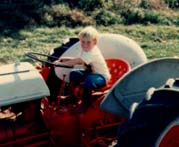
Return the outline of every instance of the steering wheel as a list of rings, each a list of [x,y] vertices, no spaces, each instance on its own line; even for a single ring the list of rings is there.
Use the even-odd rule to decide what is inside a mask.
[[[48,55],[40,53],[30,52],[28,53],[26,53],[25,56],[26,56],[37,61],[51,65],[57,67],[72,68],[74,67],[72,66],[59,64],[57,65],[50,61],[46,59],[45,60],[40,58],[41,57],[46,57],[56,59],[60,59],[57,57]]]

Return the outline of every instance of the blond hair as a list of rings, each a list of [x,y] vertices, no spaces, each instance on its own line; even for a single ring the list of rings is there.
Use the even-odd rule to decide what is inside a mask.
[[[82,30],[81,31],[79,34],[79,38],[84,37],[91,38],[92,39],[96,39],[94,40],[98,41],[99,35],[98,31],[93,27],[92,26],[88,26],[86,27]]]

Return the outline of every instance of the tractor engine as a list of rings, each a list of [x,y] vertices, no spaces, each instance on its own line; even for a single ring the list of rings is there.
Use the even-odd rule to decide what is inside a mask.
[[[49,95],[49,91],[42,78],[38,71],[30,64],[24,62],[24,63],[5,65],[0,70],[0,147],[30,147],[49,146],[49,134],[45,125],[41,114],[40,109],[41,98],[44,96]]]
[[[10,106],[6,106],[1,108],[0,117],[0,146],[16,146],[20,147],[31,146],[35,146],[35,147],[44,145],[44,146],[48,144],[48,133],[43,121],[40,111],[39,106],[40,106],[39,99],[38,101],[34,100],[34,101],[17,104],[12,105]]]
[[[125,119],[119,116],[115,115],[113,115],[100,109],[99,105],[100,105],[102,98],[103,97],[98,97],[87,110],[86,112],[81,113],[75,112],[77,104],[58,105],[58,107],[57,108],[49,106],[49,104],[48,99],[44,98],[42,101],[42,112],[45,122],[46,126],[49,128],[51,136],[54,142],[55,146],[66,147],[81,147],[79,146],[88,147],[96,147],[94,146],[106,147],[110,144],[116,139],[117,129],[119,125],[125,121]]]

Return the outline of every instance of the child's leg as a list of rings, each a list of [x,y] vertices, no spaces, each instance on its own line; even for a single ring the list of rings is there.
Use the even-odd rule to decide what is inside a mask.
[[[70,82],[73,82],[78,84],[79,83],[84,81],[85,79],[85,71],[81,70],[74,70],[72,71],[71,71],[69,76]]]
[[[85,112],[87,108],[91,105],[92,101],[91,94],[92,90],[97,89],[101,87],[106,85],[106,83],[105,79],[102,75],[98,74],[88,74],[85,79],[83,87],[83,101],[79,109],[79,112]]]
[[[69,79],[70,80],[67,91],[68,94],[69,95],[64,98],[66,99],[61,100],[61,104],[63,104],[76,103],[78,99],[76,98],[78,98],[76,94],[75,96],[75,91],[76,93],[78,86],[79,88],[80,83],[83,82],[85,75],[84,71],[82,70],[74,70],[70,72]]]
[[[69,77],[70,81],[69,86],[69,93],[73,95],[74,93],[74,91],[75,87],[76,87],[82,83],[84,81],[85,77],[85,72],[82,70],[73,70],[75,71],[71,71]]]
[[[93,90],[97,89],[106,85],[106,81],[104,77],[100,74],[88,74],[85,79],[84,82],[84,89],[89,90]]]

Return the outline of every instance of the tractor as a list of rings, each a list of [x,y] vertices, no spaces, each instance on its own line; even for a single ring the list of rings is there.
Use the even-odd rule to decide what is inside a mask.
[[[155,90],[150,94],[150,98],[161,96],[156,94],[160,92],[166,96],[166,92],[177,93],[177,90],[166,90],[167,86],[160,88],[159,87],[163,85],[169,85],[164,83],[168,78],[176,78],[178,74],[176,71],[173,75],[172,69],[177,68],[177,59],[167,59],[152,61],[148,61],[143,51],[136,42],[124,36],[116,34],[101,34],[98,46],[102,51],[109,69],[112,76],[107,85],[92,92],[92,102],[86,112],[80,113],[75,111],[82,100],[81,93],[82,87],[74,87],[75,100],[67,97],[67,91],[69,84],[68,74],[72,70],[72,67],[60,65],[57,66],[53,64],[54,60],[65,57],[75,57],[79,49],[79,42],[77,38],[70,39],[70,41],[54,49],[48,54],[31,52],[24,54],[29,58],[38,63],[38,65],[27,62],[20,62],[1,66],[0,75],[0,147],[89,147],[96,147],[129,146],[128,142],[132,143],[132,147],[136,146],[140,147],[140,145],[132,141],[141,135],[137,129],[131,133],[129,128],[133,128],[132,123],[137,117],[139,124],[141,119],[139,113],[145,102],[147,90],[152,86],[163,90]],[[175,124],[170,125],[170,129],[164,129],[168,124],[167,122],[159,132],[158,135],[152,143],[160,144],[160,147],[165,147],[167,140],[173,136],[177,136],[178,127],[175,119]],[[51,104],[48,98],[52,91],[58,94],[57,100],[57,104]],[[152,66],[157,67],[157,74],[152,74],[155,70],[150,71]],[[177,82],[173,82],[169,89],[176,88]],[[165,72],[165,76],[160,76],[160,71]],[[138,107],[131,111],[136,102]],[[177,94],[172,94],[169,96],[177,98]],[[152,81],[147,81],[149,74]],[[52,89],[49,88],[49,84],[54,85]],[[176,115],[169,121],[172,122],[177,115]],[[138,74],[141,80],[136,79]],[[166,71],[168,65],[171,68]],[[177,144],[176,140],[172,145]],[[137,123],[133,126],[139,126]],[[175,130],[174,133],[169,130]],[[150,109],[151,113],[154,110]]]

